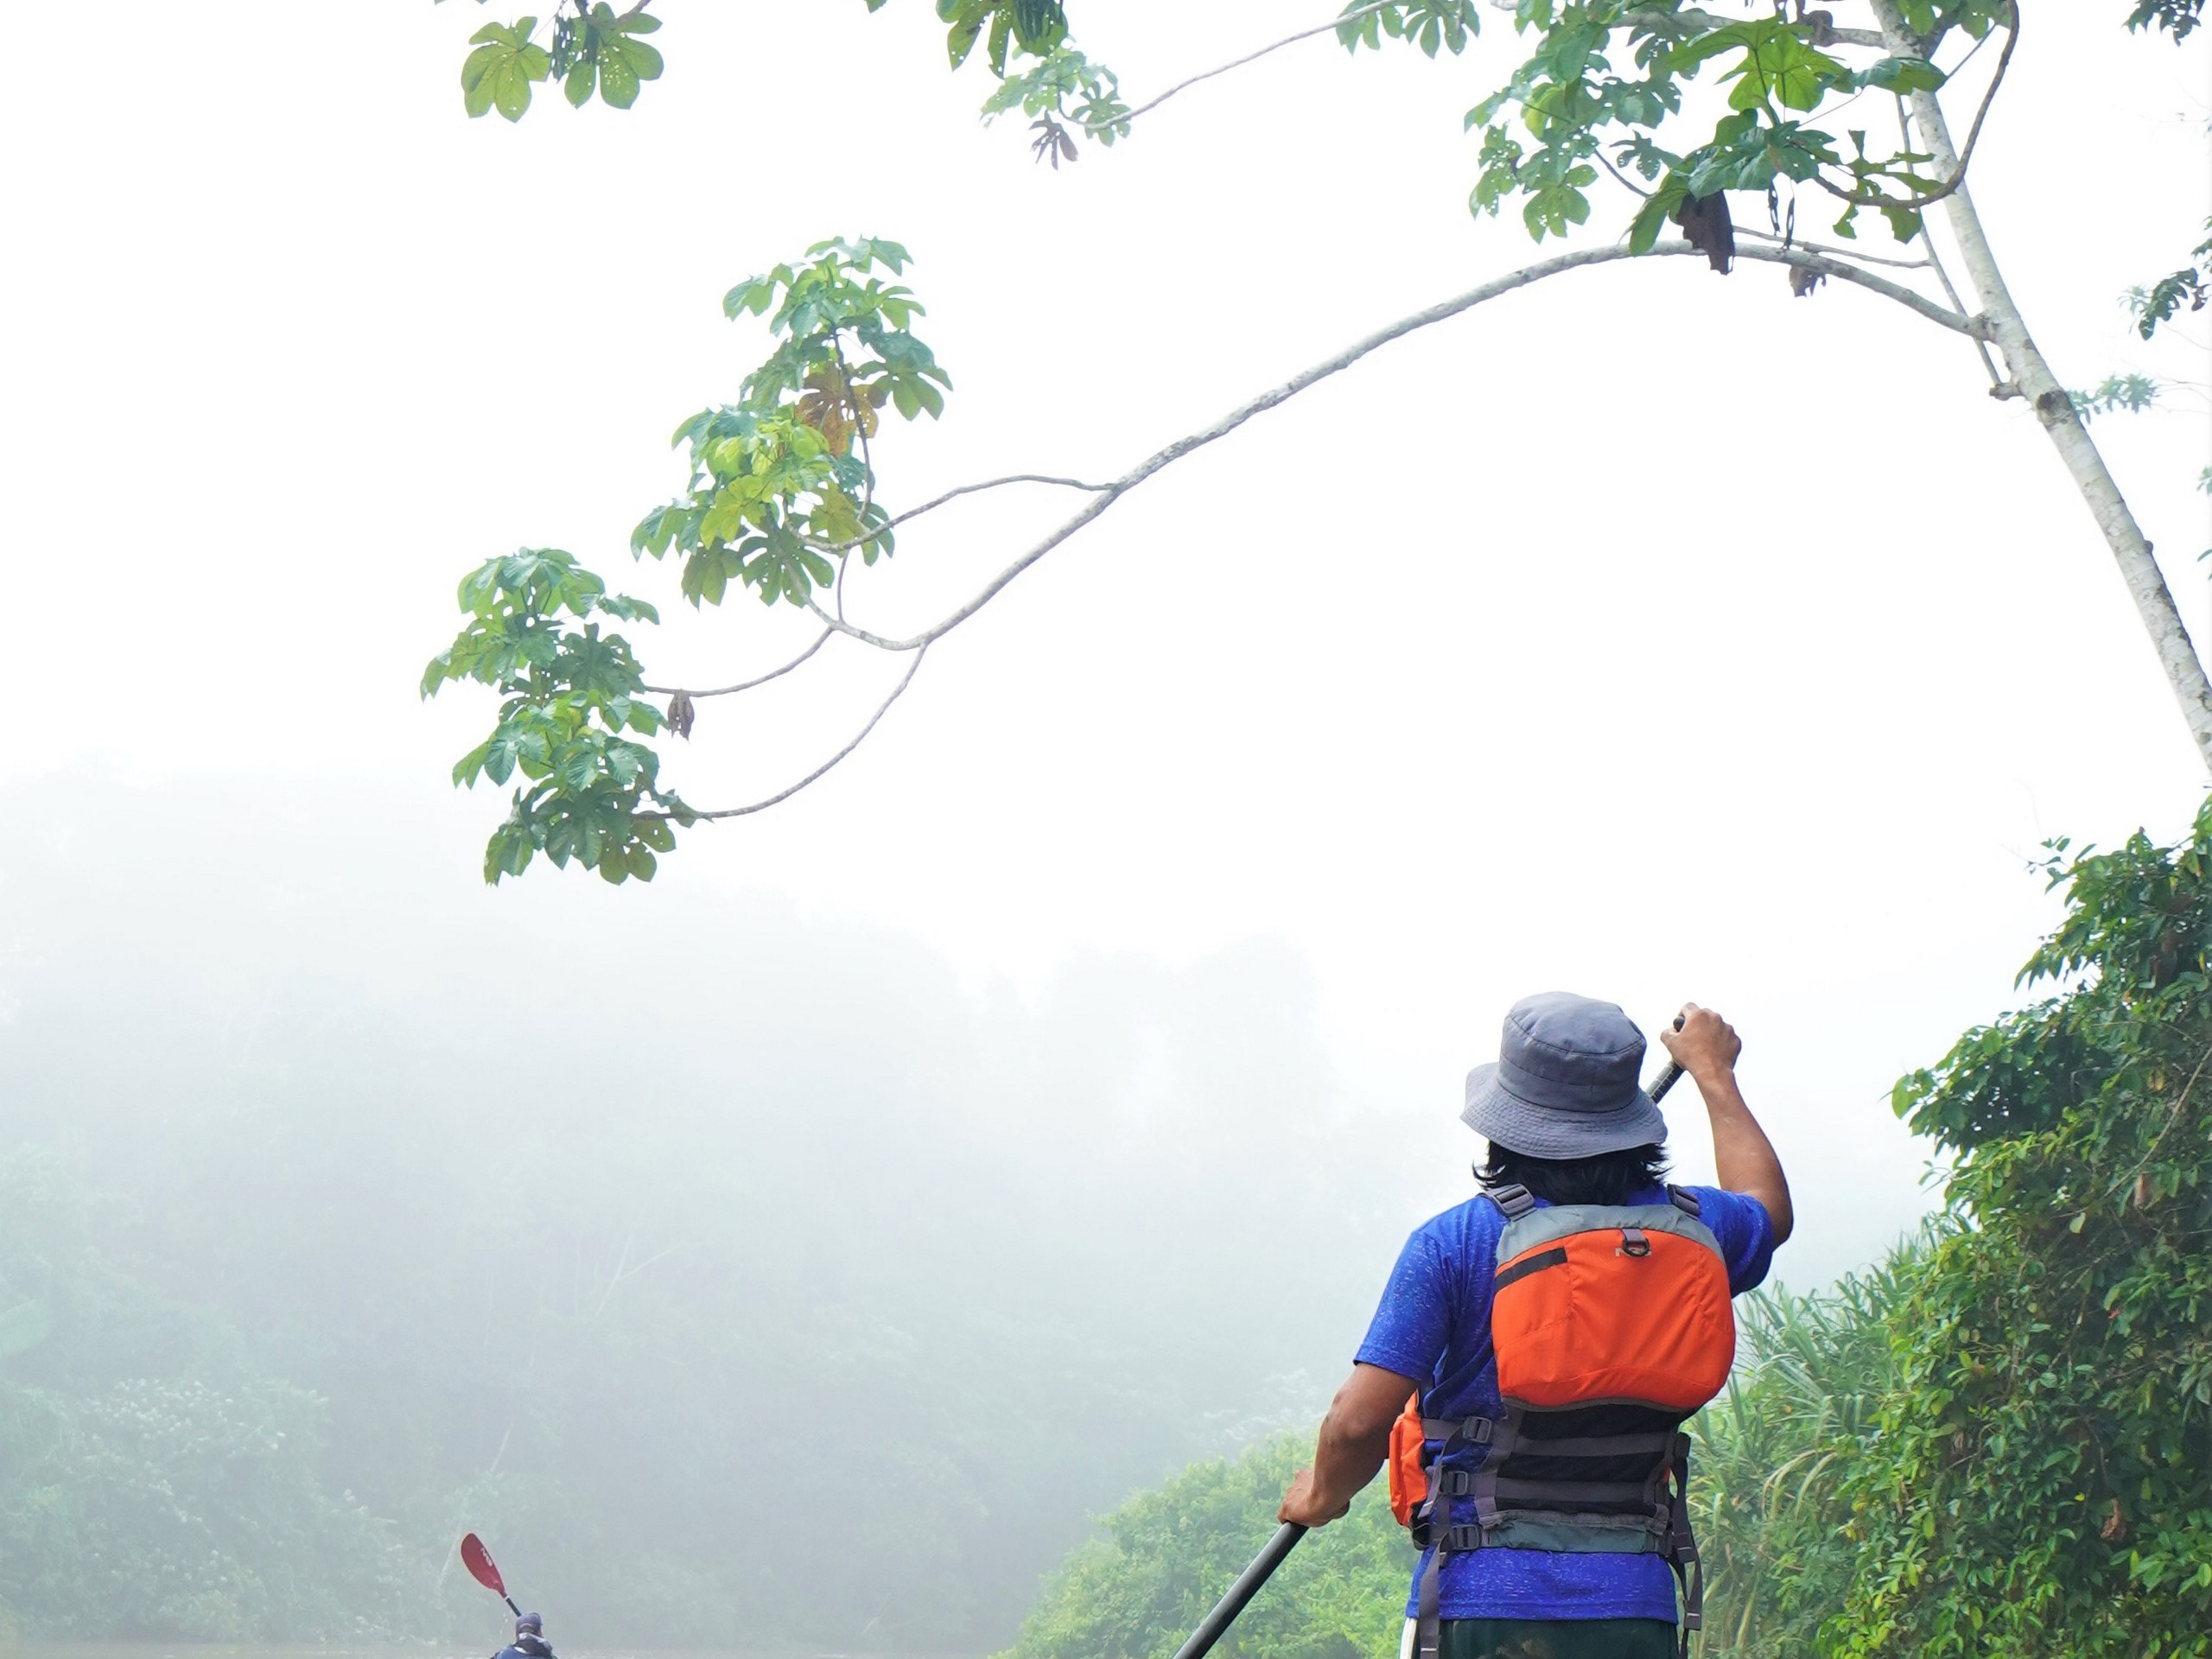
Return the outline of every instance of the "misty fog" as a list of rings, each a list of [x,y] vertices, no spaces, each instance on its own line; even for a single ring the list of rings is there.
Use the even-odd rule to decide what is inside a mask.
[[[394,1634],[480,1626],[486,1599],[448,1565],[461,1529],[494,1537],[511,1582],[594,1639],[978,1649],[1008,1638],[1042,1571],[1130,1489],[1318,1412],[1410,1222],[1434,1135],[1359,1133],[1313,1036],[1306,971],[1285,947],[1255,940],[1175,971],[1141,959],[1073,959],[1035,996],[970,985],[911,938],[668,886],[650,895],[564,883],[483,893],[444,832],[380,806],[201,782],[144,791],[83,781],[6,793],[0,836],[11,883],[0,1066],[14,1136],[1,1292],[50,1306],[52,1332],[1,1373],[6,1383],[99,1402],[120,1389],[288,1387],[279,1433],[318,1446],[296,1475],[332,1495],[317,1550]],[[197,1516],[182,1497],[173,1548],[267,1572],[245,1532],[262,1499]]]

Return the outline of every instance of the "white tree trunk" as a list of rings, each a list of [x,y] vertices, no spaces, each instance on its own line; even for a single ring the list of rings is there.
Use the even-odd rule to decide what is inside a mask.
[[[2026,398],[2054,444],[2109,547],[2208,769],[2212,769],[2212,687],[2147,541],[2063,387],[2036,345],[2002,278],[1967,187],[1963,182],[1942,204],[1967,274],[2018,394]],[[1937,99],[1926,91],[1911,93],[1908,105],[1941,179],[1955,177],[1960,162]],[[1904,25],[1894,0],[1872,0],[1889,51],[1916,56],[1920,49]]]

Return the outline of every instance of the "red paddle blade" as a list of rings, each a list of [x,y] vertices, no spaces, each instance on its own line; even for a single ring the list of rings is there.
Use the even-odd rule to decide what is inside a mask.
[[[505,1593],[503,1580],[483,1543],[474,1532],[465,1535],[461,1543],[461,1554],[465,1567],[478,1582],[503,1598]]]

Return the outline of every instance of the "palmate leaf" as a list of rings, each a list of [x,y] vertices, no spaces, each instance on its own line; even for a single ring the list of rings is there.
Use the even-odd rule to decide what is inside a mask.
[[[605,104],[626,111],[634,104],[641,82],[659,78],[664,63],[658,49],[637,37],[658,30],[660,20],[643,12],[619,15],[602,0],[587,14],[580,54],[564,79],[564,93],[572,105],[580,106],[589,99],[595,86]]]
[[[532,85],[548,78],[552,60],[546,50],[531,41],[538,19],[526,15],[511,27],[488,23],[470,37],[474,48],[465,60],[461,73],[465,110],[470,118],[480,118],[495,108],[510,122],[518,121],[530,106]]]

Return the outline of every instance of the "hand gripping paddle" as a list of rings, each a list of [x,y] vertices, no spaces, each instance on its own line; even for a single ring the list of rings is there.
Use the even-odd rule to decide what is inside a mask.
[[[1175,1659],[1204,1659],[1309,1529],[1296,1523],[1283,1522],[1264,1548],[1240,1576],[1175,1655]],[[1664,1096],[1682,1075],[1682,1068],[1670,1058],[1646,1091],[1655,1103]],[[1673,1022],[1675,1030],[1682,1029],[1685,1016],[1677,1016]]]
[[[460,1552],[465,1567],[478,1582],[502,1598],[516,1618],[520,1618],[520,1611],[511,1596],[507,1594],[501,1575],[480,1538],[473,1532],[465,1535],[461,1542]]]

